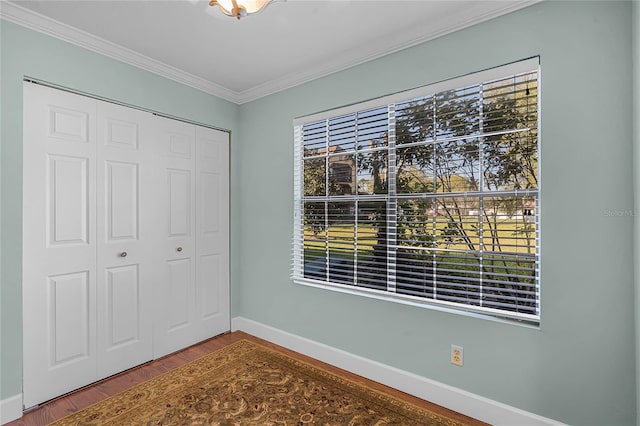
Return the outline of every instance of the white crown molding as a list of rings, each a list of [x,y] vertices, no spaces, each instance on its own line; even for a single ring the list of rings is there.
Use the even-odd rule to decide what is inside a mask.
[[[304,71],[289,74],[243,91],[237,92],[154,59],[76,28],[52,19],[5,0],[0,0],[0,19],[6,20],[38,32],[54,37],[100,54],[148,71],[177,82],[237,104],[243,104],[337,72],[434,39],[445,35],[532,5],[543,0],[524,0],[514,3],[510,2],[487,13],[466,19],[443,23],[439,28],[406,41],[392,46],[383,46],[373,45],[366,51],[360,50],[358,55],[341,56],[318,67]]]
[[[368,51],[363,49],[359,50],[356,55],[351,55],[347,62],[341,57],[333,61],[324,62],[322,66],[302,72],[287,75],[238,93],[238,103],[240,104],[252,101],[287,89],[376,59],[443,36],[527,7],[544,0],[522,0],[516,3],[511,3],[481,15],[477,15],[460,21],[445,23],[440,28],[409,40],[392,46],[371,45]]]
[[[117,44],[108,41],[84,31],[52,19],[5,0],[0,0],[0,18],[27,28],[70,43],[83,48],[161,76],[204,92],[238,104],[239,100],[238,93],[222,86],[151,58]]]

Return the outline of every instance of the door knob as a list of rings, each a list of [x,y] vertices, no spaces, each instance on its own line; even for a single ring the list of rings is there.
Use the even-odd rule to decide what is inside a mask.
[[[181,247],[177,247],[177,249],[175,249],[179,252],[182,252],[183,250],[183,248]]]
[[[124,257],[123,258],[127,256],[127,252],[126,251],[122,251],[120,254],[120,257]]]

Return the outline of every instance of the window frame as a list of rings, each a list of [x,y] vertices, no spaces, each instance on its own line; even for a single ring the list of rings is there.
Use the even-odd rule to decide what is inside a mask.
[[[401,303],[443,311],[462,314],[486,319],[514,321],[526,325],[538,326],[540,322],[540,180],[541,146],[539,133],[541,117],[540,107],[541,89],[540,61],[538,56],[412,89],[330,110],[298,118],[293,121],[294,135],[294,196],[293,257],[292,278],[294,283]],[[454,90],[523,73],[537,70],[537,133],[536,137],[537,185],[535,190],[516,190],[500,192],[500,194],[512,193],[514,197],[532,195],[535,200],[535,275],[536,314],[529,314],[429,298],[397,293],[389,289],[383,290],[308,278],[304,277],[304,204],[305,200],[303,179],[304,145],[302,129],[307,124],[380,108],[393,108],[398,104],[422,97],[432,96],[450,90]],[[389,187],[393,187],[392,193],[375,196],[365,196],[366,200],[380,200],[391,201],[396,210],[398,200],[402,199],[395,191],[395,171],[393,163],[389,171]],[[395,118],[389,125],[389,143],[388,152],[395,157]],[[397,247],[394,234],[386,242],[396,248],[388,248],[387,261]],[[346,201],[359,199],[357,191],[355,196],[342,199]],[[391,223],[397,219],[386,217],[387,223]],[[479,199],[492,193],[478,195]],[[328,177],[330,170],[324,170]],[[325,201],[330,202],[328,194]]]

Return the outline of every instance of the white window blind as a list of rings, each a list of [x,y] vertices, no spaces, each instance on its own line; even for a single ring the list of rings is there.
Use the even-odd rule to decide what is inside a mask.
[[[538,132],[539,66],[536,58],[296,120],[294,124],[294,204],[293,279],[297,282],[413,303],[430,305],[537,323],[539,319],[539,149]]]

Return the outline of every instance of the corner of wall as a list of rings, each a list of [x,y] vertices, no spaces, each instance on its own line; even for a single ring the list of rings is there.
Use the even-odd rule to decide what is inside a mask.
[[[633,134],[634,206],[634,259],[637,259],[640,254],[640,1],[634,0],[632,3],[632,56],[633,70],[632,74],[633,82],[633,105],[632,112]],[[640,425],[640,312],[640,262],[634,261],[635,302],[636,356],[636,424]]]

